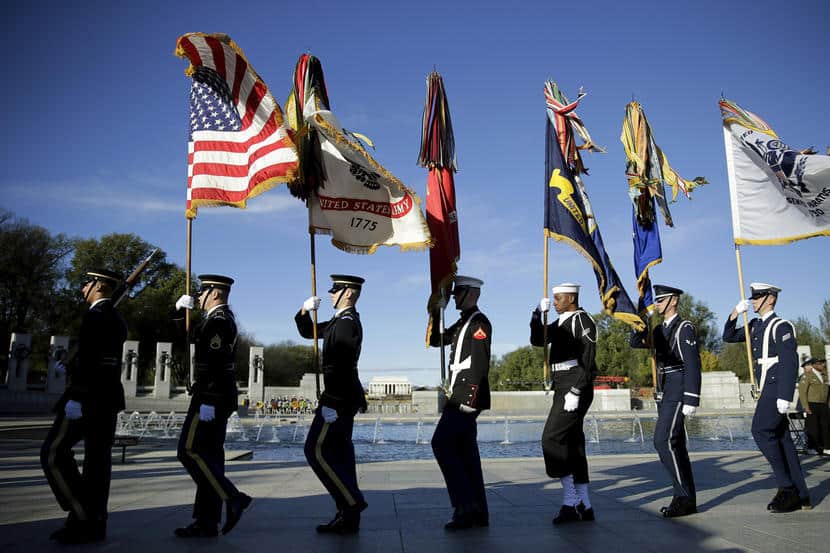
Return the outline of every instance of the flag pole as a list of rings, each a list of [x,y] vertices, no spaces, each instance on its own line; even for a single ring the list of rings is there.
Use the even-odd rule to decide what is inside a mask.
[[[185,387],[190,391],[191,383],[193,379],[191,362],[190,341],[190,333],[191,309],[185,309],[185,360],[186,374],[188,379]],[[192,272],[191,268],[192,234],[192,218],[187,217],[186,260],[186,273],[185,294],[191,296],[191,286]]]
[[[547,338],[548,315],[547,311],[542,313],[543,333],[543,382],[546,392],[549,391],[551,383]],[[543,297],[547,297],[548,292],[549,252],[549,243],[547,231],[543,232],[544,244],[543,269]]]
[[[647,336],[646,337],[649,350],[649,355],[651,368],[653,387],[653,394],[655,398],[658,392],[657,364],[656,359],[656,352],[654,344],[651,322],[651,318],[646,313],[646,321],[645,319]]]
[[[310,242],[310,258],[311,280],[311,292],[312,296],[317,296],[316,275],[316,264],[315,233],[312,225],[311,212],[311,206],[312,196],[308,197],[308,226]],[[319,352],[317,328],[317,310],[312,310],[313,356],[313,367],[315,375],[316,391],[318,401],[321,394],[319,362]]]
[[[751,396],[757,400],[757,385],[754,373],[754,365],[752,357],[750,337],[748,323],[748,317],[745,311],[743,315],[745,338],[746,351],[751,385]],[[739,245],[735,242],[735,250],[739,284],[740,290],[740,296],[743,301],[744,298],[744,283],[742,269],[742,265]]]
[[[441,387],[447,388],[447,381],[446,374],[444,333],[445,331],[445,308],[441,308],[439,317],[440,355]],[[441,294],[443,300],[443,288]]]

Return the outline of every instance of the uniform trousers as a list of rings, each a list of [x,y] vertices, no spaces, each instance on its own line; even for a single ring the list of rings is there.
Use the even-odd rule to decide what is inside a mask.
[[[215,525],[221,520],[222,502],[240,493],[232,482],[225,476],[225,464],[224,445],[228,416],[217,409],[215,418],[210,421],[202,421],[199,417],[199,406],[191,405],[183,425],[178,445],[177,457],[197,485],[192,517],[204,525]]]
[[[778,488],[796,487],[800,498],[807,498],[809,494],[798,457],[797,451],[790,435],[787,416],[779,413],[776,406],[777,398],[773,386],[763,390],[760,398],[757,403],[751,426],[751,431],[756,444],[771,466]]]
[[[304,450],[306,458],[313,471],[335,501],[338,511],[343,511],[364,506],[364,497],[358,486],[354,448],[352,438],[354,415],[341,415],[332,423],[325,422],[321,413],[321,406],[316,411],[306,439]]]
[[[573,474],[575,484],[589,483],[588,467],[585,449],[585,438],[583,428],[584,418],[593,400],[594,394],[592,385],[581,391],[577,410],[569,412],[564,410],[564,397],[571,387],[555,389],[552,406],[543,430],[541,441],[547,475],[553,478],[559,478]]]
[[[808,438],[808,445],[819,451],[830,449],[830,410],[826,403],[811,403],[808,404],[812,414],[806,416],[805,421],[805,432]]]
[[[62,406],[41,448],[40,459],[46,478],[62,509],[69,512],[78,520],[101,521],[107,519],[107,508],[111,476],[111,450],[115,432],[117,413],[109,411],[94,413],[89,410],[81,419],[71,420],[65,418]],[[79,471],[72,449],[82,439],[84,443],[83,473]]]
[[[682,412],[682,401],[664,400],[657,403],[658,417],[653,438],[654,446],[663,465],[671,477],[674,490],[674,497],[685,497],[696,502],[696,491],[686,442],[685,427],[685,417]]]
[[[471,413],[461,412],[455,405],[446,405],[434,432],[431,443],[434,455],[444,477],[452,506],[456,509],[462,508],[475,510],[484,513],[488,512],[484,482],[479,450],[477,443],[477,419],[479,412]]]

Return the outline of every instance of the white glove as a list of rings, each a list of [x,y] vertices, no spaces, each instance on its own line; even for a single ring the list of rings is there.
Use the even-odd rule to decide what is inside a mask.
[[[82,418],[82,407],[80,403],[73,400],[69,400],[66,404],[64,409],[66,418],[69,420],[76,420]]]
[[[462,412],[467,413],[474,413],[478,410],[465,404],[460,404],[458,409]]]
[[[322,406],[321,410],[321,414],[323,418],[326,423],[333,423],[337,420],[338,416],[336,410],[326,406]]]
[[[194,300],[192,296],[186,295],[182,295],[176,302],[175,306],[177,311],[183,308],[190,310],[194,309]]]
[[[737,303],[734,309],[738,315],[742,314],[748,311],[751,304],[749,300],[744,299]]]
[[[564,399],[564,410],[568,412],[574,412],[578,407],[579,401],[579,397],[571,392],[566,392]]]
[[[60,376],[66,373],[66,368],[65,364],[61,361],[56,361],[54,368],[56,375]]]
[[[199,419],[204,422],[209,422],[215,420],[215,407],[211,405],[201,404],[199,414]]]
[[[783,415],[788,412],[790,406],[790,402],[784,399],[777,399],[776,404],[777,409],[779,413]]]
[[[693,406],[684,404],[682,407],[682,414],[687,417],[690,417],[695,415],[696,411],[696,406]]]
[[[316,296],[311,296],[303,302],[302,309],[304,312],[315,311],[319,308],[321,302],[321,298]]]
[[[540,300],[538,308],[540,312],[545,313],[549,311],[550,310],[551,302],[550,298],[546,297],[545,297]]]

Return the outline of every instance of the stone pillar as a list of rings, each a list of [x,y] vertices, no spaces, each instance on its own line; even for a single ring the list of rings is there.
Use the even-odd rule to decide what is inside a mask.
[[[826,345],[825,344],[824,352],[826,364],[830,366],[830,344]],[[830,369],[828,369],[828,374],[830,374]]]
[[[137,393],[138,361],[139,342],[129,340],[124,343],[122,355],[122,363],[121,380],[124,390],[125,398],[135,398]]]
[[[164,342],[158,342],[156,350],[155,365],[154,397],[158,399],[169,399],[172,385],[171,365],[172,357],[172,343]]]
[[[6,377],[6,383],[9,391],[25,391],[27,388],[27,376],[29,365],[29,358],[31,351],[31,335],[27,334],[11,333],[8,363],[8,371]]]
[[[69,338],[64,336],[52,336],[50,340],[49,357],[47,363],[47,386],[46,390],[48,393],[59,394],[64,393],[66,382],[66,368],[65,364],[67,361],[69,342]],[[56,365],[58,361],[63,362],[63,370],[59,371],[56,370]]]
[[[248,392],[248,399],[253,403],[257,401],[264,401],[264,347],[260,346],[251,346],[249,352],[249,369]]]

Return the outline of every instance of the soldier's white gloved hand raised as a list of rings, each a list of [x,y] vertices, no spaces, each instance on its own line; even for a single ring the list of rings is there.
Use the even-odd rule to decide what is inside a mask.
[[[465,404],[460,404],[458,409],[462,412],[467,413],[474,413],[478,410]]]
[[[321,406],[321,414],[323,418],[326,423],[333,423],[337,420],[338,416],[336,410],[326,406]]]
[[[65,374],[66,372],[66,367],[62,360],[61,362],[60,360],[55,362],[54,369],[56,375],[61,376]]]
[[[734,309],[737,314],[739,315],[747,312],[751,304],[749,300],[745,299],[737,303]]]
[[[64,409],[65,415],[68,420],[76,420],[82,418],[82,407],[80,403],[73,400],[69,400],[66,404]]]
[[[696,411],[696,406],[693,406],[684,404],[682,407],[682,414],[687,417],[690,417],[695,415]]]
[[[208,422],[215,420],[215,407],[211,405],[201,404],[199,414],[199,418],[201,421]]]
[[[545,313],[549,311],[551,306],[551,302],[550,298],[546,297],[545,297],[540,300],[538,307],[538,310],[543,313]]]
[[[311,296],[303,302],[302,309],[304,312],[315,311],[318,309],[321,303],[321,298],[316,296]]]
[[[784,399],[777,399],[776,404],[777,409],[779,413],[783,415],[788,412],[790,406],[790,402]]]
[[[564,410],[568,412],[573,412],[578,408],[579,400],[579,396],[570,392],[566,392],[564,399]]]
[[[182,309],[182,308],[190,310],[194,308],[195,303],[193,297],[189,295],[182,295],[176,302],[175,306],[177,311]]]

